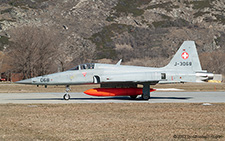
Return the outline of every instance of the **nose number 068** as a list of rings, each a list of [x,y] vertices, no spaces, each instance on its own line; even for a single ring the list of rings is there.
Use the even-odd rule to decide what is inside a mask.
[[[40,82],[49,82],[51,80],[48,78],[40,78]]]

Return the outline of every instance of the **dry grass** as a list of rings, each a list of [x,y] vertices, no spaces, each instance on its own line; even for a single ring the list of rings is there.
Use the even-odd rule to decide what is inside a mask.
[[[31,93],[33,92],[38,93],[43,92],[62,92],[62,94],[65,90],[65,86],[48,86],[48,88],[44,88],[44,86],[40,86],[38,87],[35,85],[24,85],[5,83],[0,83],[0,93]],[[158,88],[162,89],[163,88],[174,88],[183,89],[187,91],[225,91],[225,83],[187,83],[183,84],[162,84],[158,84],[154,86],[150,86],[157,89]],[[88,89],[96,87],[99,87],[99,85],[74,85],[76,86],[71,86],[71,92],[82,92]]]
[[[225,140],[225,104],[214,104],[210,106],[204,106],[201,104],[142,104],[135,103],[125,104],[117,104],[109,103],[107,104],[48,104],[32,105],[22,104],[18,105],[10,104],[0,105],[0,140],[82,140],[175,140],[180,139],[185,140],[189,138],[192,139],[220,140]]]
[[[155,88],[173,88],[182,89],[186,91],[225,91],[225,83],[185,83],[183,84],[161,84],[154,86],[156,87],[152,86]]]
[[[16,84],[4,83],[0,83],[0,93],[36,93],[53,92],[62,92],[62,94],[65,90],[65,86],[64,85],[54,86],[48,86],[46,89],[44,86],[40,86],[38,87],[35,85],[28,85]],[[95,87],[99,87],[99,85],[74,85],[69,88],[71,88],[71,92],[82,92],[88,89]]]
[[[214,140],[225,140],[225,104],[214,104],[210,106],[204,106],[201,104],[151,104],[143,103],[117,104],[109,103],[107,104],[38,104],[34,105],[20,104],[4,104],[0,105],[0,140],[181,140],[191,139]],[[2,83],[0,86],[0,93],[24,92],[64,92],[65,88],[64,86],[51,86],[48,88],[25,85],[6,84]],[[225,90],[225,84],[208,84],[199,84],[157,85],[153,88],[175,88],[184,89],[188,91],[206,91]],[[80,92],[93,87],[99,87],[99,85],[83,85],[79,86],[72,86],[72,92]]]

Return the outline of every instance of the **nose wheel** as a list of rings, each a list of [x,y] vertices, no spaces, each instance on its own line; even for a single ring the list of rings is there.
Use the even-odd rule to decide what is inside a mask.
[[[63,99],[65,100],[69,100],[70,99],[70,95],[66,93],[65,95],[64,93]]]
[[[65,93],[63,97],[64,100],[69,100],[70,99],[70,95],[67,93],[71,90],[68,84],[66,87]]]

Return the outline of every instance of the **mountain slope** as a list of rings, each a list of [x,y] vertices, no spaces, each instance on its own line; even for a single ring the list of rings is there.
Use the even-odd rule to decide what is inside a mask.
[[[86,61],[97,60],[105,58],[115,61],[121,58],[128,64],[141,63],[135,65],[156,66],[162,66],[166,64],[174,54],[184,40],[192,40],[196,41],[197,46],[203,68],[207,69],[205,65],[208,60],[206,59],[202,60],[206,52],[225,52],[225,21],[224,12],[225,2],[222,0],[201,0],[197,1],[193,0],[186,1],[180,0],[167,0],[160,2],[153,0],[82,0],[27,0],[20,1],[16,0],[0,0],[0,48],[1,52],[5,48],[10,47],[11,36],[10,31],[22,26],[29,26],[47,27],[55,34],[59,34],[60,43],[58,47],[63,54],[62,60],[68,65],[67,67]],[[209,70],[225,74],[225,65],[220,66],[216,65]],[[78,59],[82,54],[83,51],[83,56],[90,54],[91,58],[83,59]],[[217,71],[218,67],[223,68]]]

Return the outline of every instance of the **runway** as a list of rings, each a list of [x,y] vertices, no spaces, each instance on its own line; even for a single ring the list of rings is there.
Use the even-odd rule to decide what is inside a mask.
[[[70,103],[224,103],[225,101],[225,93],[224,91],[222,92],[155,92],[151,93],[151,97],[152,98],[147,101],[142,100],[138,97],[136,100],[132,100],[128,97],[124,96],[125,97],[95,97],[87,95],[83,93],[70,93],[71,98],[68,102],[62,99],[63,93],[0,93],[0,104],[12,103],[15,104],[31,104],[38,103],[57,104],[59,103],[63,104]]]

